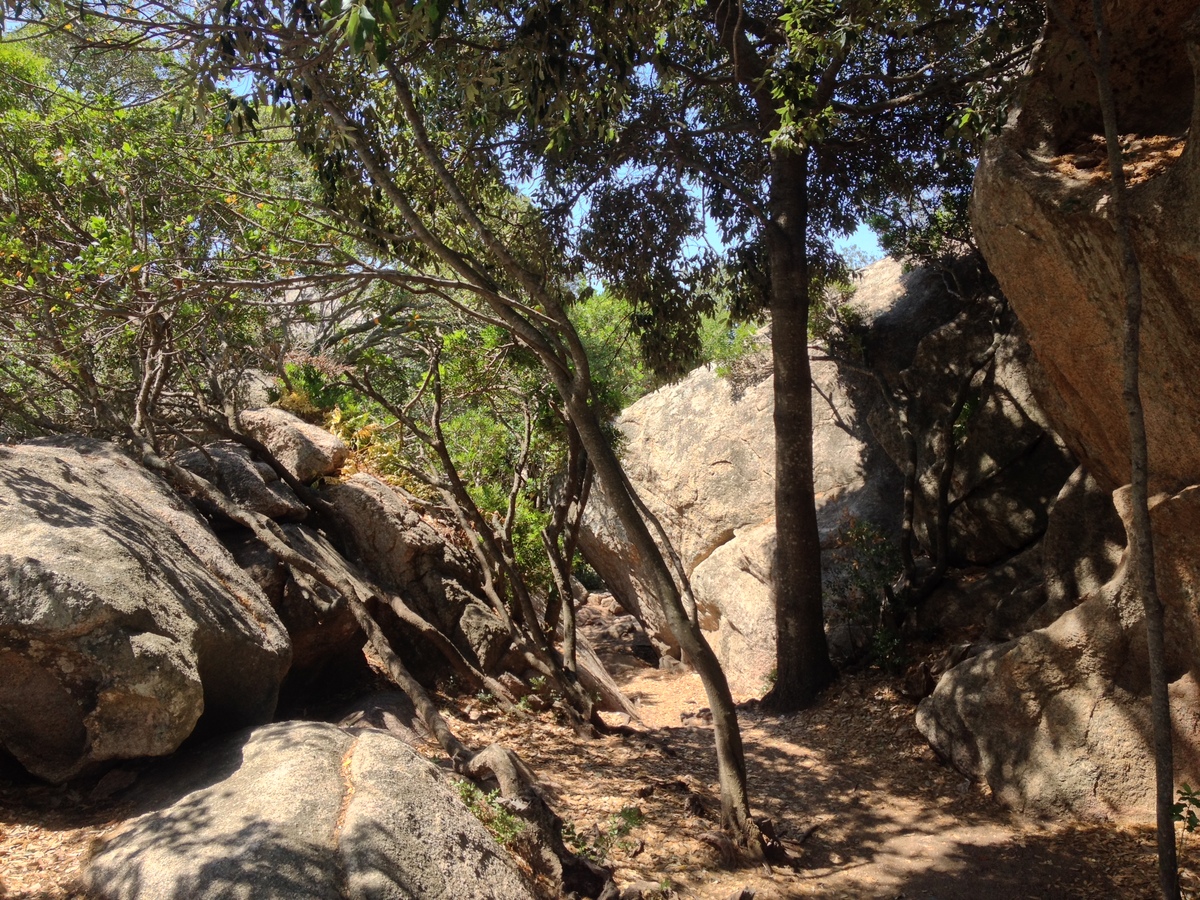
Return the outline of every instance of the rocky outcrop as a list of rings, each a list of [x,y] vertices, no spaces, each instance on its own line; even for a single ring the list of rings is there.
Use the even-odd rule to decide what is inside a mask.
[[[973,637],[985,643],[1009,642],[1047,625],[1104,586],[1116,574],[1125,546],[1124,529],[1111,498],[1080,466],[1066,482],[1045,514],[1047,524],[1043,539],[1002,563],[981,572],[977,566],[950,573],[945,583],[916,612],[909,624],[918,632],[931,632]]]
[[[1070,813],[1091,818],[1153,820],[1154,780],[1144,627],[1140,601],[1126,584],[1123,562],[1111,580],[1051,623],[1009,643],[996,646],[950,670],[918,709],[917,725],[934,747],[964,773],[985,781],[999,799],[1025,812],[1056,815]],[[1200,583],[1200,561],[1194,553],[1177,553],[1200,525],[1200,488],[1190,488],[1178,495],[1158,498],[1152,510],[1155,538],[1163,552],[1158,569],[1162,596],[1168,611],[1168,652],[1178,780],[1195,782],[1200,775],[1200,690],[1195,671],[1200,628],[1195,597]]]
[[[231,897],[278,898],[439,898],[449,900],[528,900],[530,891],[502,849],[449,788],[442,773],[391,733],[372,729],[342,729],[329,724],[286,722],[247,732],[210,747],[182,765],[169,782],[170,804],[133,820],[100,841],[84,875],[88,890],[106,900],[214,900]]]
[[[1048,377],[1039,397],[1052,422],[1079,459],[1108,491],[1128,482],[1128,428],[1122,401],[1123,282],[1107,194],[1100,121],[1094,77],[1072,34],[1052,23],[1031,65],[1032,75],[1008,128],[985,148],[976,178],[972,217],[979,245],[1025,328],[1031,346]],[[1200,337],[1200,251],[1200,149],[1195,142],[1200,115],[1185,35],[1196,5],[1188,0],[1170,0],[1156,4],[1130,3],[1107,8],[1115,53],[1113,79],[1120,129],[1125,138],[1129,196],[1144,293],[1141,382],[1153,477],[1169,490],[1196,482],[1200,473],[1200,430],[1189,426],[1200,417],[1200,394],[1193,388],[1200,374],[1200,357],[1193,351]],[[1084,33],[1091,34],[1091,5],[1075,0],[1062,5]]]
[[[106,761],[171,753],[201,721],[209,728],[233,728],[270,720],[291,653],[286,631],[259,590],[232,560],[201,518],[172,490],[109,444],[83,438],[0,447],[0,530],[5,536],[0,564],[0,741],[32,774],[59,782]]]
[[[399,593],[413,608],[453,640],[461,650],[474,656],[485,670],[493,670],[510,647],[509,629],[482,599],[481,576],[474,558],[453,540],[454,530],[438,527],[422,516],[404,493],[369,475],[358,473],[340,483],[325,486],[320,493],[333,507],[340,534],[360,567],[383,586]],[[409,646],[414,655],[429,654],[430,648],[423,641]]]
[[[1059,532],[1052,523],[1042,547],[1046,604],[1027,621],[1035,630],[951,669],[919,710],[918,724],[934,746],[964,772],[986,780],[998,797],[1024,810],[1113,818],[1152,819],[1153,775],[1142,608],[1114,560],[1125,538],[1109,497],[1114,488],[1121,507],[1129,475],[1128,430],[1122,399],[1123,284],[1110,210],[1094,78],[1071,30],[1054,22],[1036,52],[1021,102],[1003,133],[986,147],[977,175],[972,211],[978,242],[1023,325],[1046,380],[1034,387],[1050,420],[1083,464],[1058,501],[1086,525]],[[1193,298],[1200,292],[1200,158],[1193,140],[1200,117],[1187,43],[1195,38],[1195,3],[1106,6],[1116,54],[1113,75],[1145,301],[1140,382],[1149,440],[1158,580],[1167,615],[1177,779],[1195,781],[1200,774],[1196,649],[1200,623],[1195,590],[1200,554],[1195,486],[1200,480],[1200,434],[1190,425],[1200,412],[1193,385],[1200,363],[1195,347],[1200,324]],[[1091,34],[1091,6],[1075,0],[1062,5],[1081,32]]]
[[[378,691],[356,699],[333,714],[329,721],[345,729],[372,728],[383,730],[417,750],[424,748],[439,748],[407,696],[400,691]]]
[[[758,358],[758,379],[729,380],[706,368],[635,403],[618,419],[626,472],[677,548],[696,595],[699,619],[738,693],[762,694],[775,661],[773,613],[770,596],[775,541],[773,403],[769,358]],[[927,271],[904,272],[899,263],[887,259],[865,270],[850,301],[863,325],[853,337],[863,351],[851,365],[824,358],[813,359],[814,449],[819,524],[824,548],[829,620],[841,623],[836,646],[852,654],[860,642],[848,638],[863,611],[838,609],[845,567],[857,564],[839,543],[850,524],[865,524],[884,537],[895,538],[901,522],[903,471],[909,457],[899,429],[897,404],[906,402],[910,421],[919,434],[938,433],[975,358],[992,344],[994,312],[950,295],[941,278]],[[972,384],[973,404],[954,432],[958,450],[952,483],[952,556],[959,562],[991,563],[1031,545],[1046,526],[1046,509],[1075,465],[1048,428],[1029,387],[1039,377],[1014,322],[1005,319],[994,366],[985,366]],[[589,506],[580,541],[583,552],[624,607],[640,616],[655,639],[673,645],[637,557],[599,492]],[[945,449],[931,436],[918,446],[917,534],[929,541],[937,508],[937,476]],[[875,372],[862,374],[864,359]]]
[[[1030,621],[1028,630],[1049,624],[1054,618],[1075,606],[1081,599],[1095,594],[1116,575],[1126,543],[1125,532],[1111,495],[1081,466],[1072,474],[1051,507],[1047,529],[1040,547],[1041,573],[1046,603]]]
[[[191,448],[175,455],[174,462],[218,487],[226,495],[246,509],[277,520],[303,520],[308,514],[307,508],[269,465],[255,459],[247,448],[230,441],[209,443],[201,448]]]
[[[340,439],[326,430],[310,424],[281,409],[269,407],[241,412],[239,422],[248,434],[263,444],[298,481],[308,483],[319,477],[336,472],[346,460],[349,450]]]

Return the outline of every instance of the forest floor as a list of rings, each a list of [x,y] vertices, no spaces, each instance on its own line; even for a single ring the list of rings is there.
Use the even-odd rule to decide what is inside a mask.
[[[768,817],[781,837],[804,840],[798,871],[729,864],[716,837],[718,800],[711,728],[704,720],[705,698],[697,675],[642,667],[628,660],[613,672],[641,712],[628,734],[585,739],[557,719],[553,710],[520,715],[501,712],[487,697],[458,698],[447,711],[449,722],[465,741],[480,746],[497,741],[517,750],[541,779],[557,812],[575,829],[576,843],[608,861],[620,886],[639,885],[644,898],[839,898],[905,900],[1030,900],[1048,898],[1154,898],[1155,894],[1154,842],[1150,828],[1036,822],[1001,809],[986,792],[940,762],[913,726],[914,705],[898,693],[898,679],[873,670],[842,677],[811,710],[790,716],[766,715],[747,703],[740,713],[755,814]],[[0,780],[0,897],[51,900],[78,897],[73,888],[93,839],[129,815],[128,804],[103,797],[105,788],[7,786]],[[1189,870],[1184,884],[1196,886]],[[1187,847],[1184,863],[1196,857]]]

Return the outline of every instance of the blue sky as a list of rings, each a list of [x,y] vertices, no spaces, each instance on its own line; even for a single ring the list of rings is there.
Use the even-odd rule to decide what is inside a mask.
[[[876,235],[866,225],[860,225],[852,235],[834,241],[834,245],[838,252],[844,255],[855,252],[873,262],[880,259],[885,255]]]

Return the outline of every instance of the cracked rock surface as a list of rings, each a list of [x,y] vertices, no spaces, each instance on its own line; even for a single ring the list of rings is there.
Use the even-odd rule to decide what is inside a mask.
[[[395,736],[376,729],[345,729],[324,723],[284,722],[233,735],[184,759],[149,792],[162,807],[134,819],[101,841],[84,877],[90,891],[108,900],[143,900],[251,898],[258,900],[371,898],[381,900],[525,900],[531,894],[505,852],[448,787],[441,772]]]
[[[0,576],[0,743],[32,774],[59,783],[110,761],[171,753],[199,726],[213,732],[270,721],[292,653],[287,634],[265,597],[235,563],[197,513],[159,479],[139,466],[110,443],[82,438],[33,441],[0,449],[0,533],[4,534]]]

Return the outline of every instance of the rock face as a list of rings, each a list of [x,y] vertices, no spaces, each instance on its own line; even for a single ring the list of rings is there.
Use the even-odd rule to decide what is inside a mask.
[[[202,715],[207,726],[227,729],[270,720],[291,653],[287,634],[262,594],[231,559],[201,518],[164,484],[107,443],[85,439],[38,441],[0,449],[0,530],[5,536],[0,568],[0,741],[31,773],[58,782],[105,761],[171,753],[191,733]]]
[[[1124,301],[1118,251],[1107,199],[1108,180],[1094,162],[1104,148],[1091,139],[1103,133],[1091,69],[1063,27],[1051,25],[1030,67],[1033,75],[1007,129],[986,147],[976,177],[972,216],[980,247],[1027,331],[1030,344],[1049,378],[1039,396],[1053,423],[1081,462],[1109,491],[1129,481],[1127,424],[1121,398],[1122,329]],[[1200,251],[1200,147],[1196,146],[1200,111],[1184,35],[1196,5],[1188,0],[1167,0],[1161,4],[1129,3],[1107,9],[1115,55],[1113,76],[1120,130],[1128,139],[1126,168],[1135,240],[1144,289],[1141,383],[1153,476],[1169,490],[1200,481],[1200,430],[1182,424],[1200,419],[1200,395],[1193,388],[1200,375],[1200,357],[1194,351],[1200,332]],[[1091,34],[1091,5],[1075,0],[1062,5],[1084,32]]]
[[[327,605],[337,599],[330,590],[305,573],[291,572],[279,558],[247,532],[222,535],[222,540],[237,562],[260,587],[287,630],[293,649],[292,672],[316,675],[329,663],[338,661],[361,650],[365,639],[348,605],[342,602],[337,610],[328,614],[320,613],[311,599],[314,595]],[[286,523],[282,528],[291,547],[330,574],[361,584],[364,576],[341,556],[324,535],[304,525]]]
[[[950,563],[957,565],[990,565],[1027,547],[1045,531],[1049,506],[1076,464],[1051,428],[1034,396],[1034,385],[1041,383],[1041,371],[1032,360],[1021,330],[1006,311],[1001,316],[1001,334],[994,347],[994,363],[982,372],[968,393],[966,404],[947,435],[946,428],[959,387],[993,340],[993,324],[983,308],[972,305],[922,338],[911,365],[898,376],[910,398],[908,420],[918,443],[918,471],[914,528],[925,547],[934,546],[940,461],[946,457],[949,442],[956,446],[950,497],[955,505],[950,517]],[[887,331],[877,331],[877,341],[887,341]],[[892,449],[893,459],[902,464],[899,448]]]
[[[626,470],[647,505],[658,517],[678,551],[697,598],[699,619],[738,693],[762,694],[775,661],[773,612],[770,595],[775,546],[773,404],[769,359],[759,358],[759,378],[738,383],[704,368],[632,405],[618,421]],[[1047,430],[1028,384],[1037,378],[1017,330],[1001,336],[996,365],[981,372],[972,388],[976,401],[963,430],[952,483],[954,559],[990,563],[1034,542],[1046,524],[1045,510],[1073,468],[1069,455]],[[907,461],[895,404],[885,401],[875,379],[834,361],[813,359],[814,449],[819,525],[826,553],[827,595],[835,593],[844,554],[832,552],[850,523],[864,523],[887,538],[897,535],[902,517],[902,470]],[[913,397],[910,422],[926,429],[946,416],[961,381],[971,374],[970,360],[991,344],[991,317],[947,294],[940,278],[923,271],[904,273],[899,263],[887,259],[865,270],[851,301],[865,323],[861,337],[867,359],[888,385]],[[640,617],[655,639],[674,646],[636,555],[601,495],[594,494],[584,524],[580,548],[624,607]],[[931,535],[942,446],[932,439],[918,448],[917,535]],[[852,626],[853,613],[827,607],[827,618]]]
[[[917,722],[932,744],[967,774],[985,779],[998,797],[1023,810],[1152,821],[1153,772],[1142,608],[1125,583],[1125,564],[1113,565],[1124,536],[1107,495],[1115,489],[1118,509],[1125,503],[1129,468],[1127,423],[1121,396],[1123,289],[1103,167],[1096,167],[1105,150],[1093,76],[1067,29],[1054,23],[1038,48],[1021,102],[1003,133],[986,147],[976,178],[972,214],[979,244],[1028,334],[1030,345],[1047,379],[1034,386],[1050,420],[1084,464],[1058,501],[1089,527],[1059,532],[1052,521],[1042,548],[1047,604],[1028,620],[1035,630],[951,669],[921,706]],[[1200,774],[1196,649],[1200,625],[1195,589],[1200,556],[1197,484],[1200,480],[1200,434],[1190,425],[1200,413],[1200,400],[1192,387],[1200,368],[1195,348],[1200,322],[1193,298],[1200,292],[1200,156],[1193,140],[1200,115],[1187,42],[1196,38],[1195,3],[1169,2],[1106,7],[1116,55],[1113,76],[1144,295],[1141,384],[1149,442],[1158,579],[1167,617],[1177,779],[1194,782]],[[1074,0],[1063,5],[1075,25],[1091,35],[1091,6]]]
[[[239,421],[246,432],[266,446],[277,459],[301,482],[307,483],[321,476],[330,474],[338,470],[347,458],[348,448],[339,438],[319,427],[312,425],[281,409],[269,407],[240,413]]]
[[[328,724],[287,722],[243,733],[207,749],[171,780],[170,788],[178,799],[163,808],[135,819],[101,842],[84,876],[90,891],[107,900],[215,900],[233,897],[276,898],[428,898],[432,900],[525,900],[532,895],[502,849],[449,788],[440,772],[392,734],[372,729],[342,729]]]
[[[1126,541],[1124,528],[1110,493],[1109,495],[1081,465],[1065,484],[1050,510],[1048,525],[1040,548],[1045,605],[1029,625],[1040,628],[1071,608],[1083,598],[1093,595],[1114,577],[1120,564]]]
[[[1010,642],[1049,624],[1108,583],[1117,572],[1125,547],[1124,529],[1110,495],[1081,466],[1068,479],[1046,513],[1047,526],[1041,541],[982,574],[976,566],[951,575],[918,610],[911,623],[916,629],[976,635],[984,642]]]
[[[407,603],[454,641],[460,649],[474,656],[485,670],[493,670],[511,645],[508,629],[484,602],[479,586],[482,577],[468,551],[460,547],[420,515],[401,493],[375,477],[359,473],[340,483],[322,488],[322,496],[333,505],[342,537],[351,545],[358,564],[382,585],[399,593]],[[418,654],[429,649],[415,644],[410,650]]]
[[[1126,585],[1124,562],[1111,580],[1051,623],[1009,643],[996,646],[950,670],[918,709],[917,725],[934,747],[964,773],[985,780],[999,799],[1025,812],[1055,815],[1070,813],[1091,818],[1153,820],[1154,777],[1144,627],[1140,601]],[[1200,525],[1200,488],[1189,488],[1177,496],[1159,497],[1152,511],[1156,542],[1164,551],[1158,571],[1162,596],[1168,611],[1168,659],[1178,781],[1194,783],[1200,773],[1200,691],[1194,667],[1200,634],[1195,597],[1200,581],[1200,563],[1194,553],[1176,553]]]
[[[231,498],[247,509],[277,520],[303,520],[307,515],[307,509],[290,488],[279,479],[275,471],[267,464],[254,460],[248,449],[231,441],[221,441],[185,451],[176,455],[173,460],[182,467],[211,482]]]

